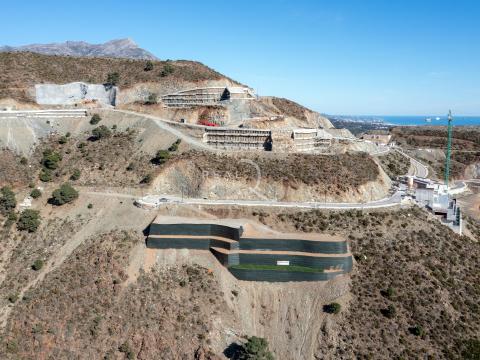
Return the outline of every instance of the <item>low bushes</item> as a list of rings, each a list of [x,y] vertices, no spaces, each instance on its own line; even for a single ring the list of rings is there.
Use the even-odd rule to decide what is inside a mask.
[[[102,125],[98,127],[93,129],[92,132],[92,140],[99,140],[103,138],[106,138],[111,136],[111,130],[107,127],[104,125]]]
[[[23,231],[34,232],[37,230],[40,225],[40,216],[38,211],[30,209],[25,209],[20,215],[20,216],[17,222],[17,228],[19,231]]]
[[[35,199],[39,198],[42,194],[40,190],[36,188],[31,191],[30,196]]]
[[[91,117],[90,122],[91,125],[95,125],[97,124],[102,120],[99,114],[95,114]]]
[[[338,314],[341,310],[341,305],[338,303],[337,303],[333,302],[335,303],[329,303],[331,304],[324,305],[323,310],[328,313],[333,314]]]
[[[2,187],[0,190],[0,214],[1,212],[4,216],[5,215],[14,210],[17,204],[14,192],[8,187]]]
[[[32,266],[32,267],[33,270],[37,271],[41,270],[42,266],[43,268],[44,262],[44,261],[40,259],[36,259]]]
[[[69,203],[78,198],[78,193],[70,184],[66,183],[62,185],[61,186],[61,187],[53,191],[50,201],[53,205],[61,206],[67,203]]]

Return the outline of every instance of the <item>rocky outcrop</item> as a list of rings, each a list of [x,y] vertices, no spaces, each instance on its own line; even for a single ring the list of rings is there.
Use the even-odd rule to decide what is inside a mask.
[[[48,55],[60,55],[84,57],[105,57],[122,58],[159,60],[153,54],[141,48],[131,39],[120,39],[112,40],[102,44],[92,44],[82,41],[69,41],[62,43],[40,44],[33,44],[16,47],[6,46],[0,47],[0,52],[31,52]]]

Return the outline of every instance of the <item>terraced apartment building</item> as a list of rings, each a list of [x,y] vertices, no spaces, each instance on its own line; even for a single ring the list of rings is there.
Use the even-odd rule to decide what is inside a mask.
[[[324,281],[349,272],[352,268],[352,256],[348,247],[347,240],[342,237],[317,233],[313,234],[283,233],[277,232],[265,226],[253,223],[248,220],[239,219],[205,220],[201,219],[158,216],[149,226],[147,242],[147,247],[159,249],[193,249],[210,251],[237,279],[251,281],[283,282],[288,281]]]

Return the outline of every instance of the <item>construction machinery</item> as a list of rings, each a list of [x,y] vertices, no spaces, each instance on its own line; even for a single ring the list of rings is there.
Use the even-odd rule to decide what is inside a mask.
[[[448,189],[449,182],[450,162],[451,155],[452,135],[452,130],[453,126],[452,124],[453,118],[451,112],[451,110],[449,110],[448,117],[448,124],[447,145],[446,153],[445,168],[445,184]]]

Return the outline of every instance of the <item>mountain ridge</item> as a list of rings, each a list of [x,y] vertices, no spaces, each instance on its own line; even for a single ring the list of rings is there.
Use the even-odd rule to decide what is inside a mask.
[[[29,44],[16,47],[10,46],[4,46],[0,47],[0,52],[32,52],[47,55],[56,55],[82,57],[103,57],[152,60],[158,60],[158,58],[150,52],[141,48],[130,38],[124,38],[111,40],[101,44],[93,44],[83,41],[67,41],[59,43],[37,44]]]

